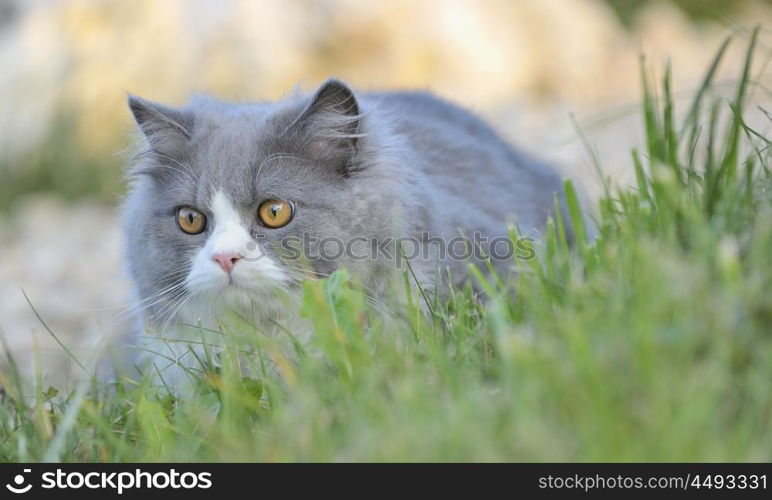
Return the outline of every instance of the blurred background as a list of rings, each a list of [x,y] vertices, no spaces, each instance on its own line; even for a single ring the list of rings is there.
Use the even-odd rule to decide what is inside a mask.
[[[630,180],[629,147],[641,143],[639,108],[641,53],[657,76],[669,58],[678,99],[687,103],[724,38],[736,35],[718,75],[717,93],[732,92],[751,27],[772,21],[771,0],[483,0],[364,1],[350,0],[0,0],[0,333],[23,367],[43,366],[46,373],[67,376],[71,365],[27,304],[22,289],[50,328],[76,353],[84,353],[103,336],[122,330],[114,318],[126,305],[128,284],[122,273],[117,207],[123,193],[122,160],[133,125],[125,106],[126,92],[179,105],[193,92],[204,91],[241,101],[279,98],[297,86],[308,91],[330,75],[340,77],[359,89],[426,88],[478,112],[514,143],[553,162],[592,197],[598,193],[598,177],[575,123],[601,159],[603,173],[620,185]],[[761,57],[756,66],[760,88],[765,89],[767,59]],[[762,29],[760,54],[769,54],[770,31]],[[754,97],[759,105],[770,96],[765,90]]]

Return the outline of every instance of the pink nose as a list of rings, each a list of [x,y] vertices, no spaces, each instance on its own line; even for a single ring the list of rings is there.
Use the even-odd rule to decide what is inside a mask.
[[[219,253],[212,254],[212,259],[229,275],[232,271],[233,267],[240,258],[240,256],[233,252],[223,252]]]

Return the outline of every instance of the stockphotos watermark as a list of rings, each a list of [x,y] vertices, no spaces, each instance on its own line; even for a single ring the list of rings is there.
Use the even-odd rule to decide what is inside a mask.
[[[59,468],[54,471],[42,472],[39,483],[34,483],[29,475],[34,477],[30,468],[24,468],[22,474],[16,474],[10,482],[5,485],[7,490],[15,494],[24,494],[39,487],[46,490],[76,490],[81,489],[114,491],[122,495],[126,490],[137,489],[173,489],[177,490],[208,489],[212,487],[212,474],[208,472],[180,472],[172,468],[167,471],[149,472],[137,468],[130,472],[126,471],[116,472],[91,472],[65,471]]]
[[[277,242],[271,242],[272,250],[286,260],[327,261],[345,260],[349,262],[359,262],[377,260],[393,261],[398,269],[404,269],[405,263],[419,260],[436,262],[481,260],[502,261],[530,261],[536,257],[535,239],[530,237],[521,237],[514,239],[508,236],[487,237],[478,232],[474,232],[471,238],[464,236],[444,238],[424,232],[417,237],[384,238],[360,236],[344,239],[333,237],[320,238],[304,232],[302,236],[290,235]],[[246,247],[243,258],[248,261],[257,261],[265,255],[263,251],[265,245],[251,240]]]

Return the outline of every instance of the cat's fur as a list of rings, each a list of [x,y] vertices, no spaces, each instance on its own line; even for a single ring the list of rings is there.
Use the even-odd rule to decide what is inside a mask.
[[[235,104],[199,96],[182,108],[171,108],[130,96],[128,104],[145,139],[145,148],[130,173],[131,189],[123,209],[127,262],[148,324],[165,335],[175,335],[176,324],[212,321],[220,311],[231,308],[258,309],[262,315],[280,318],[285,312],[274,297],[297,284],[304,264],[283,261],[278,243],[291,236],[333,237],[345,242],[357,237],[382,241],[390,237],[445,238],[477,232],[490,238],[507,234],[507,223],[516,223],[522,234],[538,238],[554,205],[553,194],[562,192],[561,179],[551,168],[512,148],[478,117],[427,92],[357,93],[338,80],[329,80],[311,95],[297,95],[278,102]],[[388,258],[364,261],[345,258],[319,258],[319,248],[311,244],[305,257],[317,276],[326,276],[339,267],[347,267],[376,297],[396,265]],[[296,202],[296,215],[287,226],[274,230],[259,225],[256,214],[260,202],[271,197]],[[414,260],[413,269],[426,288],[434,285],[437,267],[447,267],[458,281],[466,278],[467,261]],[[200,235],[185,234],[177,227],[174,212],[181,205],[192,205],[208,215],[208,228]],[[235,264],[232,284],[210,256],[216,250],[231,250],[256,257]]]

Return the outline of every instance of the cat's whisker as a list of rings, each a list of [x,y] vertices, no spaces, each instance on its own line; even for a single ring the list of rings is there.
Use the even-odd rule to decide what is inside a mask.
[[[166,197],[174,193],[183,193],[184,191],[184,187],[177,185],[175,185],[163,191],[159,194],[159,197]]]
[[[172,325],[183,306],[189,301],[192,296],[188,294],[187,296],[177,296],[165,309],[163,313],[159,315],[158,319],[156,320],[161,326],[159,330],[160,334],[163,336]]]
[[[151,305],[150,303],[155,301],[158,299],[163,299],[163,296],[184,285],[186,280],[182,279],[179,279],[172,282],[172,284],[149,296],[129,304],[126,305],[127,311],[120,313],[119,316],[125,314],[133,308],[140,306],[145,309]]]
[[[178,305],[169,312],[168,317],[163,328],[164,332],[176,319],[183,307],[190,301],[193,296],[189,294],[183,298],[179,301]]]
[[[183,297],[189,293],[185,289],[178,290],[168,298],[168,302],[155,312],[151,315],[151,319],[159,318],[157,319],[163,318],[166,313],[175,306],[176,302],[182,297]]]
[[[167,292],[167,291],[183,282],[183,281],[179,279],[181,275],[186,275],[190,269],[186,268],[186,269],[179,270],[174,272],[163,275],[158,281],[170,281],[170,283],[160,290],[147,298],[141,300],[147,300],[151,298]]]
[[[164,297],[160,298],[151,304],[146,305],[141,307],[141,311],[147,311],[161,303],[162,301],[167,300],[175,300],[173,299],[177,296],[170,298]],[[163,306],[161,307],[165,307],[169,304],[168,303]]]
[[[187,180],[194,184],[196,183],[196,176],[193,170],[192,166],[183,163],[178,160],[177,159],[163,153],[156,151],[151,151],[150,156],[155,159],[161,159],[173,163],[174,165],[155,164],[153,168],[159,167],[160,168],[167,168],[183,174],[185,175]],[[175,165],[180,168],[175,168]]]
[[[305,268],[289,266],[285,262],[284,265],[288,270],[297,271],[299,276],[303,276],[308,279],[314,279],[325,278],[333,275],[330,273],[325,273],[321,271],[317,271],[310,268]]]
[[[155,164],[150,168],[154,171],[160,169],[167,169],[182,175],[188,182],[195,182],[195,180],[192,173],[185,169],[180,169],[175,166],[171,165]],[[139,169],[134,172],[135,176],[136,175],[144,173],[151,170],[145,169]]]
[[[167,294],[171,293],[177,290],[185,284],[183,281],[162,291],[151,296],[128,305],[124,310],[117,314],[116,318],[120,319],[128,315],[137,314],[147,310],[165,299]]]
[[[97,308],[90,308],[77,310],[80,312],[99,312],[106,311],[121,310],[114,316],[118,318],[131,312],[132,309],[138,307],[145,301],[154,297],[157,297],[158,294],[154,294],[153,296],[121,304],[117,304],[112,306],[108,306]]]
[[[281,282],[280,286],[283,292],[292,300],[297,304],[301,304],[301,299],[299,295],[287,285]]]
[[[186,267],[184,268],[167,274],[163,277],[163,281],[172,281],[176,282],[180,277],[184,277],[190,273],[190,267]]]
[[[370,307],[384,315],[390,316],[394,315],[393,310],[386,303],[375,298],[369,295],[365,295],[364,298]]]
[[[289,270],[294,271],[291,275],[292,277],[304,279],[315,280],[331,277],[333,273],[325,273],[321,271],[318,271],[307,268],[300,268],[286,265],[284,262],[284,266]],[[360,286],[369,292],[374,292],[373,290],[360,283]],[[317,276],[310,275],[307,273],[312,273]]]
[[[280,159],[293,159],[298,160],[298,157],[287,153],[273,153],[262,160],[260,164],[256,170],[255,179],[255,183],[259,180],[259,176],[264,166],[268,164],[272,161]]]
[[[284,265],[290,271],[288,274],[299,283],[306,280],[314,281],[332,276],[329,274],[321,272],[312,271],[310,272],[315,272],[320,276],[310,276],[307,274],[310,270],[306,269],[293,267]],[[376,293],[374,290],[360,283],[359,285],[368,293],[364,294],[365,299],[371,307],[384,314],[391,314],[391,310],[388,305],[375,299]]]

